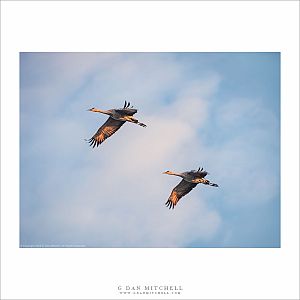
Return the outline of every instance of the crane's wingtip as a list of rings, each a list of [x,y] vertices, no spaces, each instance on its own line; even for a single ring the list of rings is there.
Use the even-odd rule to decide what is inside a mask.
[[[170,209],[174,209],[175,208],[175,204],[171,201],[169,200],[165,203],[166,207],[168,207]]]

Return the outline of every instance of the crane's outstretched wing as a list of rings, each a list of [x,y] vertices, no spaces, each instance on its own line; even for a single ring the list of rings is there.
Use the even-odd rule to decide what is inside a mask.
[[[101,143],[116,132],[125,122],[126,121],[121,121],[113,119],[114,118],[109,117],[106,122],[102,125],[94,135],[93,137],[88,140],[89,144],[94,148],[96,146],[98,147]]]
[[[130,108],[130,102],[126,103],[128,102],[125,101],[123,108],[119,109],[115,109],[116,112],[122,115],[126,115],[133,116],[137,111],[137,109],[134,109],[132,105]]]
[[[195,183],[187,182],[186,180],[182,179],[182,180],[172,191],[170,196],[169,197],[167,202],[165,203],[167,207],[174,209],[175,206],[180,199],[187,194],[195,187],[196,187],[197,183]]]
[[[203,168],[202,166],[201,170],[199,166],[198,170],[194,170],[187,172],[189,175],[195,176],[200,178],[204,178],[207,174],[208,176],[208,172],[203,169]]]

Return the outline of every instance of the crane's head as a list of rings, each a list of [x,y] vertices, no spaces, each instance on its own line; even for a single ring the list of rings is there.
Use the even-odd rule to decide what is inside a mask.
[[[97,109],[93,107],[93,108],[88,109],[88,111],[95,112],[99,111]]]
[[[165,174],[170,174],[168,175],[173,174],[173,172],[168,170],[162,173]]]

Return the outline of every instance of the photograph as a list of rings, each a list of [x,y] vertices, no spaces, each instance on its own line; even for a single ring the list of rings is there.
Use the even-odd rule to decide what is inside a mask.
[[[19,248],[281,248],[280,215],[280,71],[281,59],[280,52],[19,52],[20,88],[20,229]]]
[[[271,1],[23,1],[1,1],[1,299],[84,299],[89,300],[112,299],[184,299],[188,300],[299,299],[299,23],[299,1]]]

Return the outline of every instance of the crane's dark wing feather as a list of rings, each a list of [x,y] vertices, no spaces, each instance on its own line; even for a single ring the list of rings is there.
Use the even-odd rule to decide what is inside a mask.
[[[89,144],[94,148],[96,146],[98,147],[101,143],[116,132],[125,122],[126,121],[121,121],[113,119],[114,118],[109,117],[106,122],[102,125],[94,135],[93,137],[88,140]]]
[[[136,112],[137,114],[137,109],[128,108],[124,108],[122,109],[115,109],[116,112],[122,115],[123,113],[123,115],[127,115],[131,116],[135,114]]]
[[[208,176],[208,172],[204,171],[193,170],[186,173],[190,175],[190,176],[194,176],[196,178],[204,178],[207,174]]]
[[[175,206],[180,199],[187,194],[195,187],[196,187],[197,183],[194,183],[188,182],[183,179],[182,180],[172,191],[170,196],[169,197],[167,202],[165,203],[167,207],[174,209]]]

